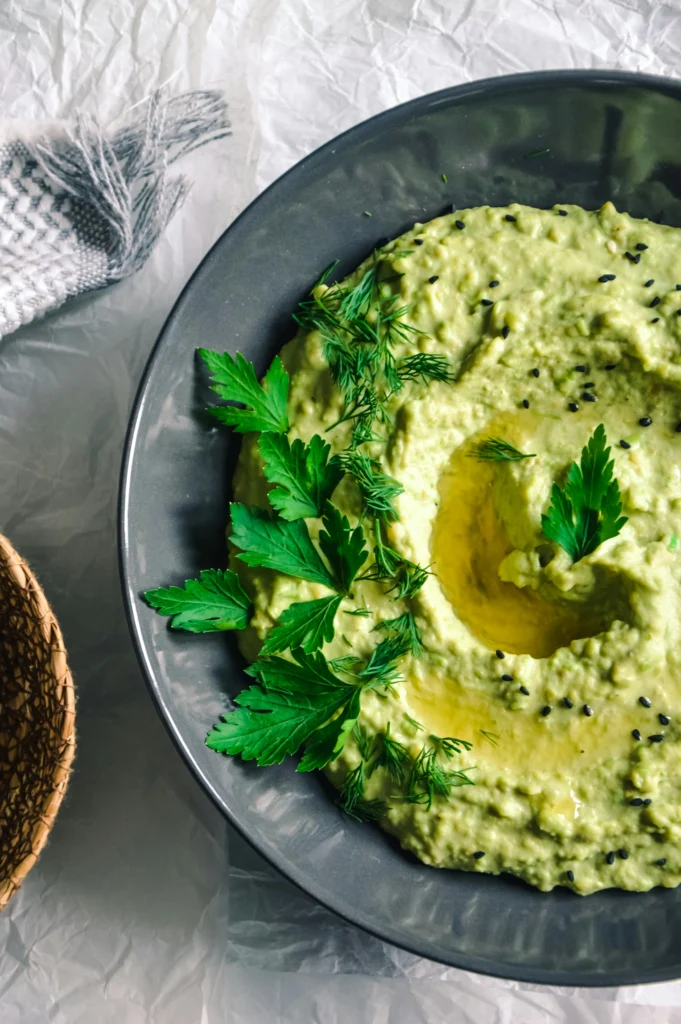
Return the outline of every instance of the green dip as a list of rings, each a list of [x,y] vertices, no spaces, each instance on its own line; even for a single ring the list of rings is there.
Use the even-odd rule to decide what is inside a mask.
[[[564,884],[583,894],[610,887],[640,891],[681,882],[681,549],[681,434],[676,429],[681,417],[681,237],[678,230],[631,218],[609,203],[594,213],[571,206],[545,211],[522,206],[467,209],[415,227],[382,251],[392,269],[385,282],[410,307],[406,321],[423,332],[396,346],[397,356],[420,351],[448,356],[457,382],[412,382],[390,400],[391,422],[381,427],[382,440],[361,447],[404,486],[388,541],[402,555],[434,571],[410,601],[396,601],[377,582],[358,582],[336,617],[336,636],[324,649],[325,657],[368,656],[377,643],[376,623],[411,610],[422,633],[424,652],[404,660],[404,678],[387,695],[369,691],[362,698],[361,729],[367,737],[389,731],[415,758],[430,735],[459,737],[473,746],[450,760],[475,782],[434,797],[430,807],[400,799],[390,775],[381,767],[368,778],[365,796],[388,803],[381,824],[427,864],[487,873],[510,872],[544,891]],[[574,564],[564,550],[542,536],[541,521],[552,492],[599,423],[604,423],[628,521],[620,534]],[[329,374],[318,332],[301,332],[281,353],[291,377],[290,438],[322,434],[337,452],[349,445],[349,423],[327,430],[342,414],[342,399]],[[323,587],[232,561],[254,598],[255,615],[240,640],[244,654],[253,661],[266,634],[290,603],[325,596]],[[254,434],[244,440],[235,481],[237,501],[265,506],[267,489]],[[472,442],[500,436],[535,458],[482,464],[469,456]],[[354,483],[346,476],[334,493],[334,503],[356,523],[361,508]],[[354,735],[327,773],[337,786],[361,758]],[[369,261],[347,280],[357,284]],[[347,614],[366,604],[370,616]],[[308,521],[313,537],[320,521]]]

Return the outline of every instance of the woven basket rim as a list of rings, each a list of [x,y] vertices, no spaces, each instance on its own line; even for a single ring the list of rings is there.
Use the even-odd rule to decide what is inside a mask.
[[[25,599],[35,612],[45,647],[51,651],[51,675],[63,710],[58,735],[62,742],[59,755],[52,764],[47,776],[48,782],[35,809],[35,824],[32,831],[30,851],[14,864],[10,873],[0,880],[0,909],[2,909],[20,886],[44,847],[65,793],[75,752],[75,695],[72,675],[68,667],[63,637],[57,620],[33,571],[5,536],[0,533],[0,561],[9,571]]]

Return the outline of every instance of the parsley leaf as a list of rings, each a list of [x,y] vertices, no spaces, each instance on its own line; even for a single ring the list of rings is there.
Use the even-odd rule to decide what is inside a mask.
[[[302,648],[307,653],[311,653],[334,637],[334,620],[343,596],[331,596],[320,599],[292,604],[282,613],[279,620],[280,624],[272,629],[267,636],[261,651],[262,656],[272,654],[288,649]]]
[[[337,589],[337,581],[322,561],[310,538],[307,526],[303,520],[287,521],[270,517],[266,511],[256,508],[250,509],[239,502],[230,505],[233,532],[230,541],[243,552],[237,556],[250,566],[261,566],[312,582],[319,583],[331,589]]]
[[[330,762],[336,759],[342,750],[346,740],[356,724],[360,710],[360,687],[355,689],[350,699],[339,715],[323,726],[315,731],[305,745],[305,753],[298,766],[298,771],[310,771],[323,768]]]
[[[237,575],[231,570],[213,570],[201,571],[199,579],[186,580],[184,588],[174,586],[150,590],[145,593],[145,600],[162,615],[173,616],[170,625],[174,628],[198,633],[245,628],[248,624],[251,606],[250,599],[243,589]]]
[[[319,534],[319,543],[335,574],[341,592],[347,595],[357,573],[366,560],[368,555],[361,526],[351,529],[348,519],[333,505],[327,501],[323,522],[325,529]]]
[[[222,353],[199,348],[199,354],[209,371],[214,382],[210,387],[224,400],[241,403],[248,408],[242,409],[235,406],[211,408],[210,413],[223,423],[232,426],[240,433],[263,431],[285,432],[288,428],[287,405],[289,385],[289,377],[279,357],[275,357],[260,386],[253,365],[238,352],[234,358],[228,352]]]
[[[292,651],[295,662],[276,657],[257,661],[248,671],[261,685],[247,688],[234,699],[239,708],[226,714],[209,734],[205,742],[212,749],[232,755],[240,754],[243,759],[255,759],[259,766],[281,763],[287,754],[293,754],[340,709],[345,707],[352,714],[357,707],[358,691],[356,686],[344,683],[331,673],[322,654],[307,655],[301,650]],[[333,736],[328,729],[318,743],[312,745],[308,764],[317,768],[326,752],[330,760],[338,754],[352,725],[345,731],[341,722]]]
[[[569,469],[564,490],[554,483],[551,492],[551,503],[547,514],[543,514],[541,520],[543,532],[547,538],[556,542],[566,550],[574,562],[593,552],[602,542],[618,535],[628,519],[621,516],[622,507],[618,482],[613,478],[614,460],[609,459],[610,452],[604,426],[600,423],[582,451],[580,464],[573,462]]]
[[[270,503],[284,519],[291,520],[321,516],[326,502],[342,477],[343,471],[335,459],[329,461],[330,447],[319,435],[314,435],[306,446],[299,438],[290,444],[285,434],[266,432],[261,435],[258,444],[264,463],[264,473],[269,482],[280,485],[269,492]]]

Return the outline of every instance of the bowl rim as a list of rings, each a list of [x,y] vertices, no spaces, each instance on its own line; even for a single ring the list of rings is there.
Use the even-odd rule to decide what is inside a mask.
[[[153,702],[174,745],[197,781],[229,823],[254,850],[296,887],[342,919],[381,940],[420,957],[425,957],[443,965],[503,980],[556,987],[600,988],[658,983],[678,979],[681,974],[681,965],[632,979],[630,972],[611,973],[602,979],[590,976],[577,982],[557,980],[555,972],[547,969],[498,966],[463,953],[444,960],[441,951],[422,940],[414,944],[391,927],[377,925],[360,911],[349,913],[337,899],[320,891],[316,883],[306,880],[305,873],[257,840],[235,817],[221,795],[195,761],[193,754],[174,724],[171,712],[156,684],[154,663],[142,640],[138,623],[139,595],[132,590],[128,565],[131,550],[129,513],[132,469],[143,409],[157,357],[167,334],[178,319],[197,278],[231,231],[274,189],[290,176],[316,163],[348,140],[361,141],[372,135],[378,123],[385,129],[411,115],[481,94],[493,95],[507,89],[530,90],[546,85],[599,84],[605,87],[619,85],[665,93],[681,101],[681,79],[633,71],[582,68],[543,70],[488,77],[459,84],[419,96],[373,115],[330,139],[296,162],[254,197],[218,237],[196,266],[177,297],[147,358],[131,408],[123,446],[119,482],[117,520],[119,574],[127,622],[136,656]]]

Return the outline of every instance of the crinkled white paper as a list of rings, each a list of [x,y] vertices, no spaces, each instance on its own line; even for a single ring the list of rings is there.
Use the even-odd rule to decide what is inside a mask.
[[[614,990],[567,991],[500,982],[443,967],[398,951],[345,924],[280,878],[232,833],[180,762],[151,704],[132,653],[119,594],[115,541],[115,505],[122,438],[137,381],[151,346],[182,284],[216,237],[256,193],[301,157],[347,127],[394,104],[451,84],[502,73],[557,67],[612,67],[674,75],[681,64],[681,20],[678,0],[332,0],[43,0],[0,4],[1,112],[28,131],[33,121],[67,118],[82,109],[112,120],[168,79],[179,90],[211,85],[227,90],[234,136],[195,154],[184,164],[196,187],[148,265],[134,280],[77,301],[56,316],[0,341],[0,525],[38,572],[65,630],[79,695],[79,746],[75,772],[49,846],[0,921],[0,1021],[5,1024],[415,1024],[562,1024],[674,1024],[681,1021],[681,984]]]

